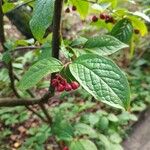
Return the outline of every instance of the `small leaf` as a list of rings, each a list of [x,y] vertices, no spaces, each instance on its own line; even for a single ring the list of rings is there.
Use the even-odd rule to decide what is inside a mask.
[[[81,139],[77,141],[72,141],[69,147],[70,150],[97,150],[97,148],[94,143],[89,140],[83,139]]]
[[[63,66],[62,66],[61,62],[56,59],[52,58],[48,59],[44,59],[40,60],[32,66],[29,69],[25,74],[19,84],[19,88],[23,90],[25,90],[29,88],[34,86],[37,83],[45,76],[51,73],[57,72],[61,70]]]
[[[7,65],[11,60],[11,55],[9,51],[7,51],[3,53],[2,61],[3,60]]]
[[[117,39],[113,37],[108,35],[103,35],[105,36],[99,36],[91,38],[90,37],[86,43],[85,42],[84,48],[90,49],[90,52],[95,53],[99,55],[109,55],[114,53],[121,49],[128,47],[129,46],[123,43]]]
[[[143,13],[138,11],[131,13],[132,14],[135,16],[141,17],[143,19],[148,22],[150,22],[150,17]]]
[[[44,35],[46,30],[52,22],[53,17],[54,5],[54,0],[37,0],[36,3],[35,7],[33,11],[33,15],[31,20],[30,23],[30,27],[33,34],[36,39],[37,37],[37,40],[41,40],[42,39]]]
[[[111,32],[111,35],[115,37],[121,41],[125,43],[129,43],[130,39],[131,40],[133,32],[133,27],[131,21],[130,21],[127,19],[123,19],[119,21],[113,28]]]
[[[137,17],[133,16],[128,16],[128,17],[132,22],[132,24],[134,28],[139,30],[142,37],[143,36],[144,36],[148,34],[148,30],[146,25],[145,22]]]
[[[72,41],[71,45],[72,47],[79,46],[80,46],[86,43],[87,41],[87,39],[83,37],[78,37],[80,38],[73,40],[75,41]]]
[[[2,6],[3,12],[4,13],[6,13],[10,11],[15,7],[14,3],[5,2]]]
[[[77,11],[78,11],[82,18],[84,18],[88,15],[89,7],[89,2],[85,1],[77,0],[70,0],[73,5],[77,7]]]
[[[95,99],[100,100],[105,103],[112,106],[119,108],[127,108],[129,107],[130,99],[130,91],[129,87],[128,82],[125,76],[116,64],[110,60],[105,58],[104,57],[92,54],[87,54],[81,56],[76,59],[76,61],[69,65],[70,70],[72,74],[85,90],[95,97]]]
[[[87,135],[92,138],[96,138],[98,136],[97,133],[93,128],[86,124],[82,123],[77,123],[79,124],[75,125],[76,134],[79,135]]]
[[[108,129],[109,125],[109,121],[107,117],[103,116],[102,116],[99,121],[96,125],[96,126],[99,130],[104,131]]]
[[[73,128],[69,122],[65,121],[58,121],[60,122],[56,121],[53,125],[52,127],[52,131],[55,136],[60,140],[63,140],[68,141],[72,140],[74,132],[73,133]]]

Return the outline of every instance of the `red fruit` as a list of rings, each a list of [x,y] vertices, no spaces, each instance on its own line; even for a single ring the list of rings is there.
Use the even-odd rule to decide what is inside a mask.
[[[68,82],[65,87],[65,91],[71,91],[72,89],[72,87]]]
[[[64,150],[68,150],[70,149],[66,146],[62,149]]]
[[[95,16],[93,16],[92,19],[93,22],[97,22],[98,20],[99,19]]]
[[[72,11],[76,11],[77,10],[76,6],[72,6]]]
[[[67,82],[65,79],[61,79],[60,82],[62,85],[66,86]]]
[[[70,13],[70,8],[68,8],[70,7],[66,8],[65,12],[68,13]]]
[[[102,13],[101,15],[100,13],[100,19],[104,20],[106,17],[104,16],[106,15]]]
[[[61,75],[57,74],[56,74],[55,78],[59,80],[62,80],[63,79]]]
[[[52,82],[52,86],[54,87],[58,86],[58,80],[57,79],[53,79]]]
[[[105,15],[105,20],[109,20],[110,18],[110,16],[109,15]]]
[[[63,92],[65,90],[65,86],[61,84],[59,84],[56,88],[57,91],[59,92]]]
[[[134,32],[135,34],[139,34],[140,32],[138,29],[134,29]]]
[[[109,23],[114,23],[114,18],[110,16],[108,20]]]
[[[71,86],[73,90],[76,90],[80,85],[78,82],[74,81],[72,83],[71,81]]]

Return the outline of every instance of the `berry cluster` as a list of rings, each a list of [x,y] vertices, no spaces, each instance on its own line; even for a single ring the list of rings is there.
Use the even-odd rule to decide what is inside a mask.
[[[115,21],[113,17],[107,14],[101,13],[99,17],[100,19],[105,20],[106,23],[115,23]],[[93,23],[94,22],[97,22],[98,21],[98,17],[94,15],[92,18]]]
[[[72,11],[70,10],[75,11],[77,10],[76,6],[72,6],[71,10],[68,6],[65,11],[66,13],[70,13]]]
[[[70,149],[66,146],[62,149],[64,150],[68,150]]]
[[[53,79],[51,84],[52,84],[53,87],[55,87],[56,91],[61,92],[65,91],[69,91],[78,89],[80,85],[79,84],[78,82],[74,81],[73,81],[70,83],[68,83],[66,79],[64,79],[61,75],[57,74],[55,78]]]

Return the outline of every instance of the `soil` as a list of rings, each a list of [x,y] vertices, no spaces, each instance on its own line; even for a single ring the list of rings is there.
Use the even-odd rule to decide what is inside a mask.
[[[123,144],[124,150],[150,150],[150,108],[148,108],[140,117],[139,121],[133,126],[133,129],[131,134],[127,139]]]

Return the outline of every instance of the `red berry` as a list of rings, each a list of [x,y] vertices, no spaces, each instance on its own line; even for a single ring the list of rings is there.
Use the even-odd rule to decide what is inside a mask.
[[[55,78],[59,80],[62,80],[63,79],[61,75],[57,74],[56,74]]]
[[[52,86],[54,87],[58,86],[58,80],[57,79],[53,79],[52,82]]]
[[[72,6],[72,11],[76,11],[77,10],[76,6]]]
[[[59,84],[56,88],[57,91],[59,92],[63,92],[65,90],[65,86],[61,84]]]
[[[105,20],[109,20],[110,18],[110,16],[106,14],[105,16]]]
[[[66,86],[67,82],[65,79],[61,79],[60,82],[62,85]]]
[[[138,29],[134,29],[134,32],[135,34],[139,34],[140,32]]]
[[[114,21],[114,19],[111,15],[109,20],[112,24]]]
[[[66,146],[62,149],[64,150],[68,150],[70,149]]]
[[[98,20],[99,19],[95,16],[93,16],[92,19],[93,22],[97,22]]]
[[[104,20],[106,17],[104,16],[106,15],[102,13],[101,15],[100,13],[100,19]]]
[[[65,12],[68,13],[70,13],[70,8],[68,8],[70,7],[66,8]]]
[[[73,90],[75,90],[80,86],[78,82],[74,81],[72,83],[71,81],[71,86]]]
[[[65,91],[71,91],[72,89],[72,87],[68,82],[65,87]]]

